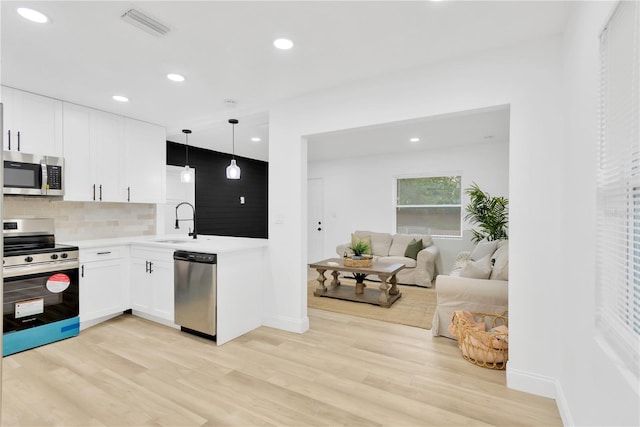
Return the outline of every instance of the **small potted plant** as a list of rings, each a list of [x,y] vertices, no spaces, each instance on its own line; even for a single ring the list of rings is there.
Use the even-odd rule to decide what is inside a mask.
[[[372,263],[372,257],[370,254],[370,244],[364,241],[358,239],[353,241],[349,248],[354,254],[349,257],[344,257],[344,265],[346,266],[362,268],[365,267],[371,267]]]
[[[361,240],[356,240],[358,241],[353,242],[349,248],[353,253],[351,258],[355,260],[359,260],[364,259],[364,255],[370,251],[370,245],[365,242]]]

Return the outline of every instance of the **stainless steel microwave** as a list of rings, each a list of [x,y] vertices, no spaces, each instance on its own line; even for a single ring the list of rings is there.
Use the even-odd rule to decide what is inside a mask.
[[[13,151],[3,151],[4,163],[4,194],[15,195],[54,196],[64,196],[63,179],[63,172],[64,162],[63,158],[51,156],[44,156],[24,153]]]

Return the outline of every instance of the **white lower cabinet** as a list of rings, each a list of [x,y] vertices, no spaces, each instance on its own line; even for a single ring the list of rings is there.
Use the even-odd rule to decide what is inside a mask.
[[[80,322],[86,326],[90,322],[100,318],[121,313],[130,307],[128,256],[128,249],[124,246],[95,248],[80,251]]]
[[[153,320],[165,320],[161,323],[173,324],[174,318],[174,283],[173,250],[138,247],[132,246],[131,251],[131,306],[135,314],[142,315]]]

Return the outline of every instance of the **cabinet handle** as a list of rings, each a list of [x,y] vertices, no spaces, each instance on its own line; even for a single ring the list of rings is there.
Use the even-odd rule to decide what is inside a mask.
[[[100,183],[99,188],[99,200],[102,201],[102,186]]]
[[[95,202],[96,198],[96,186],[97,185],[93,184],[93,199]]]
[[[84,265],[82,265],[81,268],[81,277],[84,277]]]
[[[18,139],[17,146],[17,151],[20,151],[20,131],[18,131],[17,134],[17,141]]]
[[[152,268],[153,262],[149,261],[149,273],[151,274],[153,272]]]
[[[149,261],[145,261],[145,272],[148,273],[149,271]]]
[[[11,148],[11,130],[8,130],[8,149],[10,152]]]
[[[130,191],[130,187],[127,187],[127,191],[128,193],[127,197],[127,201],[130,202],[130,197],[131,193]]]
[[[105,251],[103,252],[97,252],[97,255],[104,255],[109,254],[112,252],[110,251]]]

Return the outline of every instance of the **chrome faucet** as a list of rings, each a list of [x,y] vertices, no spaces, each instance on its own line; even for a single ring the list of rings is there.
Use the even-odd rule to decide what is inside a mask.
[[[188,234],[189,236],[193,236],[193,239],[197,239],[196,222],[196,213],[195,208],[191,203],[187,202],[180,202],[176,207],[176,212],[175,229],[179,229],[179,221],[185,221],[190,219],[179,219],[178,216],[178,208],[183,205],[187,205],[191,207],[193,212],[193,219],[192,217],[193,225],[193,232],[189,232]]]

